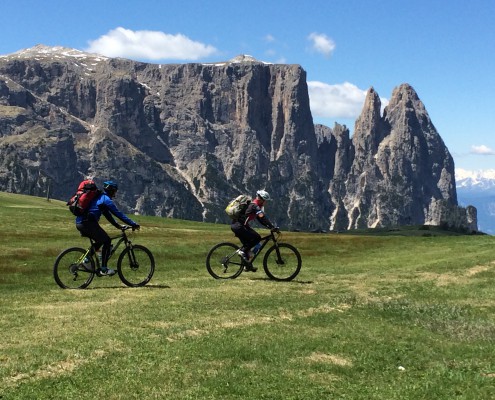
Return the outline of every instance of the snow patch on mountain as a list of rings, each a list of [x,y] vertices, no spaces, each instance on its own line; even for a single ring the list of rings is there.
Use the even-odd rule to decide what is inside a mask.
[[[41,44],[39,44],[31,48],[23,49],[11,54],[5,55],[0,55],[0,58],[8,58],[6,59],[15,58],[54,58],[69,57],[77,59],[90,59],[96,61],[101,61],[108,60],[109,58],[98,54],[88,53],[76,49],[61,47],[63,46],[48,46]]]

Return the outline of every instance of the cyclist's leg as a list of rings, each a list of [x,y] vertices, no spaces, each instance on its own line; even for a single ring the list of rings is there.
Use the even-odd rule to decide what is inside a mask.
[[[236,222],[231,225],[231,228],[234,233],[240,240],[242,244],[241,249],[244,253],[246,253],[261,240],[261,237],[255,230],[248,226],[242,224],[238,222]]]
[[[254,258],[254,252],[250,250],[259,243],[261,239],[261,237],[255,230],[248,226],[246,226],[247,236],[246,234],[247,239],[244,246],[246,247],[245,253],[247,254],[248,258],[248,264],[245,269],[248,271],[255,272],[257,271],[257,268],[253,266],[252,262]]]
[[[261,238],[261,236],[252,228],[248,226],[245,226],[246,230],[244,234],[245,239],[244,243],[245,251],[248,252],[256,245],[260,242]]]
[[[82,224],[77,224],[77,227],[83,235],[87,236],[94,240],[95,244],[95,251],[102,247],[102,259],[101,266],[102,270],[106,269],[108,260],[111,250],[111,239],[104,229],[99,225],[97,221],[88,220],[83,222]]]
[[[75,225],[77,229],[80,232],[81,236],[86,237],[90,239],[92,243],[90,250],[89,256],[93,256],[98,249],[99,248],[97,244],[95,243],[93,238],[91,234],[91,230],[88,228],[86,223],[79,223]]]
[[[231,227],[236,236],[241,240],[242,246],[240,249],[242,251],[241,256],[245,263],[245,270],[249,271],[256,272],[257,268],[254,268],[250,260],[249,250],[258,243],[261,239],[261,237],[255,230],[248,226],[244,225],[240,223],[234,223]]]
[[[241,233],[242,228],[242,224],[239,222],[233,222],[231,225],[231,229],[234,234],[241,242],[242,245],[242,231]]]

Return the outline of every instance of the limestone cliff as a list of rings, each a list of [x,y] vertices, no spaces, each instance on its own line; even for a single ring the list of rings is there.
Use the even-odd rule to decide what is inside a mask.
[[[128,212],[207,221],[227,222],[223,209],[228,200],[239,193],[254,193],[259,187],[268,190],[276,200],[268,208],[270,217],[284,228],[309,230],[320,229],[341,229],[409,223],[441,223],[457,208],[452,159],[413,89],[406,84],[397,88],[382,118],[379,96],[371,89],[351,140],[347,128],[337,125],[333,129],[312,125],[305,71],[298,65],[272,65],[244,57],[214,64],[174,64],[162,65],[107,58],[70,49],[38,46],[0,58],[0,190],[44,196],[48,187],[55,198],[66,199],[84,176],[90,175],[101,181],[110,177],[121,182],[118,202]],[[456,221],[466,223],[461,211]]]

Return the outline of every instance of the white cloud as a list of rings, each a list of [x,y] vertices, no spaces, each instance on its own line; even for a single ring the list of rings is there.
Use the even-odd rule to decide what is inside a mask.
[[[332,85],[316,81],[308,81],[308,89],[310,100],[310,106],[313,117],[330,118],[357,118],[361,113],[368,90],[359,89],[356,85],[347,82],[340,84]],[[381,102],[381,111],[383,114],[383,109],[388,105],[389,101],[385,98],[380,98]]]
[[[326,57],[328,57],[332,54],[336,47],[335,42],[330,38],[324,34],[320,34],[313,32],[308,36],[308,40],[312,43],[311,49],[315,51],[322,54]]]
[[[478,145],[475,145],[471,146],[471,154],[486,155],[495,155],[495,151],[485,145],[481,145],[477,146]]]
[[[332,85],[316,81],[308,81],[308,86],[311,110],[313,117],[334,118],[356,118],[361,112],[366,96],[367,91],[359,89],[358,87],[350,83],[346,82],[342,84]]]
[[[157,60],[166,59],[189,60],[195,60],[215,54],[217,50],[215,47],[194,41],[182,34],[171,35],[158,31],[134,31],[120,27],[118,27],[97,39],[89,42],[89,46],[85,51],[101,54],[110,57],[118,57],[134,59]]]
[[[270,34],[267,34],[264,38],[265,41],[269,43],[274,42],[276,40],[274,36]]]
[[[471,179],[477,180],[482,179],[486,179],[495,180],[495,169],[475,170],[468,170],[461,168],[455,168],[455,174],[456,180]]]

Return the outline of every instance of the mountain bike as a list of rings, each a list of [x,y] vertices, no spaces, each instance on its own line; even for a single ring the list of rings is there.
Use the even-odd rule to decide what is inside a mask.
[[[250,261],[251,265],[270,241],[274,243],[266,252],[263,259],[263,267],[266,274],[269,278],[278,281],[291,281],[299,274],[302,264],[301,256],[298,250],[293,246],[287,243],[280,243],[281,233],[276,229],[272,229],[269,235],[262,237],[260,242],[261,246],[259,250]],[[240,247],[232,243],[224,242],[216,245],[210,250],[206,258],[206,269],[213,278],[218,279],[235,279],[249,266],[240,255],[238,251]]]
[[[68,289],[84,289],[90,284],[95,276],[100,276],[97,271],[101,267],[99,257],[96,256],[95,243],[90,237],[90,245],[87,249],[76,247],[71,247],[61,252],[56,259],[53,270],[54,278],[56,282],[61,288]],[[119,256],[117,262],[117,272],[121,281],[126,285],[130,287],[138,287],[146,285],[151,279],[154,273],[155,265],[154,258],[150,250],[141,245],[133,244],[129,239],[126,231],[131,226],[122,226],[121,233],[117,236],[111,237],[112,240],[118,239],[117,243],[112,248],[109,260],[123,243],[124,247]]]

